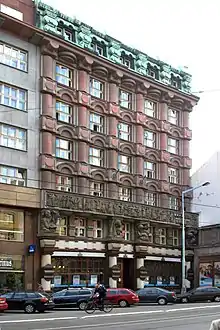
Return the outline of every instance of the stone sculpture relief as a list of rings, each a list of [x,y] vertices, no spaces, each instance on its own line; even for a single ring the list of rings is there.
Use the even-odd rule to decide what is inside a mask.
[[[143,75],[147,75],[148,61],[147,56],[143,55],[145,54],[140,53],[137,55],[136,62],[136,68],[137,72]]]
[[[188,247],[195,246],[198,244],[198,229],[194,228],[193,228],[186,230],[186,244]]]
[[[137,225],[136,229],[137,239],[140,240],[147,242],[151,241],[150,240],[151,235],[150,230],[150,223],[148,222],[138,222]]]
[[[84,48],[90,48],[91,46],[92,40],[92,36],[91,29],[89,27],[85,26],[82,25],[80,28],[78,35],[79,46],[80,46]]]
[[[121,52],[122,52],[120,44],[112,40],[110,43],[109,52],[111,62],[112,60],[115,63],[121,64]]]
[[[58,222],[60,218],[60,215],[58,211],[54,210],[44,209],[41,213],[41,230],[44,232],[56,233],[55,232],[57,228]]]
[[[160,76],[161,83],[162,82],[165,84],[170,85],[171,83],[171,67],[165,64],[164,63],[161,67]]]

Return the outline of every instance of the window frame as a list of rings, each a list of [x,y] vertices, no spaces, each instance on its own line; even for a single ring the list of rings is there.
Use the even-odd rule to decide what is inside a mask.
[[[73,118],[73,107],[69,104],[58,99],[56,101],[56,120],[62,122],[69,123],[67,124],[72,124]],[[62,106],[68,108],[68,112],[62,111]],[[63,120],[60,118],[61,116],[65,116],[69,119],[67,120]],[[58,109],[57,105],[61,105],[60,106]]]
[[[162,245],[166,245],[167,243],[167,228],[160,228],[159,231],[159,244]]]
[[[121,154],[119,154],[118,157],[118,170],[121,172],[127,173],[131,173],[132,169],[132,157],[127,155]],[[128,162],[126,163],[122,162],[122,157],[126,157]],[[121,165],[127,166],[127,170],[125,170],[121,169]]]
[[[144,161],[144,166],[143,175],[148,179],[156,179],[157,175],[157,164],[153,162],[149,161]],[[152,170],[147,166],[148,164],[152,165]],[[153,175],[148,175],[151,173]]]
[[[90,165],[99,167],[103,167],[104,163],[104,150],[99,148],[93,147],[89,147],[89,162]],[[91,153],[90,152],[93,150],[98,150],[99,152],[99,156],[96,156]],[[99,165],[95,164],[91,161],[93,159],[98,159],[99,161]]]
[[[105,83],[103,81],[99,80],[98,79],[94,77],[90,77],[89,82],[89,92],[91,96],[99,99],[104,100],[105,98]],[[93,85],[96,83],[99,83],[99,88],[97,88]],[[98,94],[95,93],[98,92]],[[100,94],[99,95],[99,96],[96,95]]]
[[[119,200],[124,201],[126,201],[131,202],[132,200],[132,191],[131,187],[119,186],[119,190],[118,194],[119,196]],[[123,193],[123,192],[127,192],[128,193]]]
[[[158,108],[157,102],[152,101],[148,99],[145,99],[144,102],[144,111],[145,115],[146,115],[153,118],[157,118],[157,106]],[[151,103],[153,105],[152,109],[145,104],[149,103],[147,104]],[[151,115],[151,111],[152,113],[154,115]]]
[[[179,208],[179,201],[177,197],[178,196],[172,196],[174,195],[170,196],[169,197],[169,209],[176,210],[180,209]],[[173,198],[173,202],[172,200]]]
[[[179,246],[180,240],[179,233],[178,229],[172,229],[172,245],[175,246]]]
[[[68,235],[68,224],[69,220],[67,216],[61,216],[63,217],[58,219],[58,223],[59,223],[56,228],[56,233],[58,236],[65,237]],[[61,225],[60,222],[60,221],[64,220],[66,220],[63,222],[65,223]],[[62,229],[64,233],[63,235],[62,233]]]
[[[172,167],[168,167],[168,177],[169,183],[174,184],[179,184],[179,169]],[[174,174],[171,173],[173,172]]]
[[[104,186],[104,182],[100,182],[92,181],[90,183],[90,194],[91,196],[100,197],[104,197],[104,192],[105,190]],[[101,189],[96,189],[96,186],[100,188]]]
[[[18,70],[25,73],[28,73],[28,68],[29,56],[28,51],[27,51],[11,45],[2,41],[0,43],[0,64],[2,64]],[[16,56],[17,57],[13,57],[11,54],[9,55],[4,52],[5,47],[6,48],[10,48],[11,52],[16,51],[14,52],[18,52],[18,55],[21,54],[25,55],[26,59],[27,60],[22,60],[22,59]],[[9,58],[10,62],[14,60],[12,59],[16,59],[17,60],[17,66],[12,65],[8,63],[7,64],[7,57]],[[25,64],[25,69],[22,69],[18,64],[20,64],[23,63]],[[6,60],[2,60],[4,57]],[[1,51],[2,48],[2,53]]]
[[[69,160],[73,159],[72,158],[72,152],[73,150],[72,143],[68,140],[62,138],[56,137],[55,144],[55,154],[56,158],[64,159]],[[69,148],[67,149],[60,147],[60,141],[61,143],[63,142],[67,142]],[[69,157],[62,157],[60,153],[61,152],[66,152],[68,156]],[[58,148],[57,143],[59,140],[59,146]],[[56,152],[60,151],[59,152],[59,153]]]
[[[0,232],[0,241],[15,242],[24,242],[25,236],[25,222],[24,213],[20,211],[12,211],[14,212],[4,209],[3,208],[0,212],[0,224],[3,223],[4,225],[8,223],[13,225],[13,229],[2,229],[1,227]],[[20,240],[19,238],[15,239],[16,238],[9,239],[10,235],[13,236],[10,234],[21,236]],[[15,227],[14,223],[18,220],[22,222],[19,222],[18,228],[15,228]],[[8,234],[8,240],[5,236],[5,238],[1,238],[1,235],[3,235],[5,234],[3,233]],[[12,218],[12,220],[7,221],[7,218]],[[14,228],[16,229],[18,230],[14,230]],[[1,216],[4,215],[3,217]]]
[[[90,112],[89,115],[89,129],[94,132],[103,134],[104,132],[104,118],[103,116],[99,114],[94,112]],[[94,119],[95,117],[99,117],[100,121],[100,123],[96,122]],[[99,129],[97,130],[94,129],[94,125],[95,126],[99,127]]]
[[[73,192],[73,178],[69,176],[68,176],[57,174],[56,177],[56,190],[67,192]],[[66,182],[66,183],[64,182],[65,180]]]
[[[22,128],[10,125],[4,123],[0,123],[0,146],[8,148],[13,149],[20,151],[27,151],[27,130]],[[17,145],[13,146],[5,145],[3,144],[5,139],[7,139],[7,145],[9,140],[14,141],[16,145],[17,140],[18,142],[23,140],[24,144],[24,148],[19,148],[15,146]],[[15,137],[11,136],[10,138],[7,131],[7,134],[4,134],[4,129],[9,130],[15,130]],[[20,133],[24,133],[24,139],[18,137]]]
[[[157,206],[157,194],[158,193],[154,192],[145,191],[144,197],[144,201],[146,205],[152,206],[156,207],[154,206]],[[148,196],[149,198],[146,197]],[[154,198],[151,198],[152,197]]]
[[[120,107],[128,110],[132,110],[132,105],[133,97],[132,92],[129,92],[122,89],[120,89],[119,92],[119,103]],[[123,94],[126,95],[127,93],[127,97],[125,100],[122,96]],[[127,103],[127,106],[124,104]]]
[[[179,140],[172,137],[168,137],[167,142],[167,151],[170,153],[174,154],[179,155],[179,146],[180,142]],[[174,142],[175,145],[174,146],[172,142]]]
[[[127,221],[123,222],[123,236],[125,241],[131,241],[132,231],[132,226],[130,222],[125,222]]]
[[[132,139],[132,132],[131,125],[127,124],[129,123],[119,122],[118,125],[118,138],[125,141],[129,141],[129,143]],[[127,126],[127,131],[125,130],[120,129],[121,127],[119,126]],[[127,134],[127,138],[123,138],[126,136]]]
[[[180,120],[180,112],[178,110],[168,107],[167,112],[167,121],[172,124],[176,126],[179,126]],[[171,114],[173,113],[177,114],[175,116]]]
[[[12,108],[23,112],[27,112],[28,96],[28,91],[22,88],[17,87],[6,83],[0,82],[0,105]],[[24,100],[20,99],[20,97],[17,97],[17,93],[19,96],[21,92],[22,93],[24,94]],[[5,104],[5,103],[1,101],[6,99],[8,99],[9,103],[8,101],[9,104]],[[19,107],[18,104],[23,104],[24,106],[24,108]],[[6,92],[5,94],[5,89],[8,88],[8,96]],[[13,96],[13,90],[16,94],[16,97]],[[15,105],[17,106],[14,106],[10,103],[15,102]]]
[[[22,187],[25,187],[27,184],[27,171],[26,169],[18,168],[11,166],[4,165],[0,164],[0,183],[14,185]],[[17,172],[18,176],[3,175],[1,171],[5,169],[6,169],[7,173],[11,171],[13,171]],[[7,181],[11,179],[17,182],[15,183],[17,184],[13,183],[8,183]],[[25,177],[23,178],[22,179],[19,175],[19,173]],[[3,178],[6,178],[6,182],[3,182],[2,181]],[[21,186],[18,182],[23,183]]]
[[[149,148],[153,148],[155,149],[157,145],[157,137],[155,132],[147,130],[144,130],[144,146],[148,147]],[[145,135],[149,135],[147,134],[152,135],[152,138],[149,138]]]
[[[60,63],[56,63],[55,78],[57,84],[71,88],[72,86],[73,88],[73,70],[72,70],[67,66]],[[68,70],[68,76],[59,72],[58,67],[61,70],[59,71],[66,69],[64,70]],[[66,79],[68,83],[69,84],[65,84],[62,80],[61,82],[57,77],[61,77],[62,79]]]

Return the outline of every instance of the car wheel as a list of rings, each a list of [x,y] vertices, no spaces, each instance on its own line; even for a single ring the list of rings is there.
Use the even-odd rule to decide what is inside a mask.
[[[216,296],[214,299],[214,302],[220,302],[220,296]]]
[[[187,297],[183,297],[185,298],[181,298],[181,302],[184,303],[188,303],[188,301],[189,301]]]
[[[166,305],[167,304],[167,300],[164,298],[159,298],[158,300],[158,304],[161,305]]]
[[[85,310],[87,303],[85,302],[80,302],[78,306],[80,310]]]
[[[26,304],[24,308],[25,313],[26,313],[30,314],[35,312],[36,310],[35,306],[32,304]]]
[[[127,301],[126,300],[123,300],[119,301],[119,306],[123,308],[127,307],[128,305]]]

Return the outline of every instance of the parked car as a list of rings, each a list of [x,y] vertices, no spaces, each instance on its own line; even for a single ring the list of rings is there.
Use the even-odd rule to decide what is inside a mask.
[[[1,298],[0,296],[0,312],[3,312],[8,309],[8,305],[6,301],[6,298]]]
[[[175,303],[177,298],[175,292],[172,292],[161,288],[153,287],[148,287],[150,288],[145,288],[141,289],[136,292],[139,298],[139,302],[142,303],[157,303],[160,305],[165,305],[168,303]]]
[[[44,312],[45,310],[49,310],[54,308],[54,304],[52,298],[50,300],[41,293],[37,292],[29,292],[31,291],[26,292],[22,291],[24,292],[9,292],[4,294],[0,296],[0,299],[5,298],[8,305],[8,310],[23,310],[27,313],[33,313],[36,311],[40,312]]]
[[[198,287],[194,289],[189,291],[186,293],[182,295],[178,295],[178,301],[183,303],[194,302],[203,302],[207,301],[220,302],[220,288],[208,286],[208,287],[203,286],[205,287]]]
[[[125,288],[115,289],[109,288],[111,289],[107,289],[107,293],[106,297],[111,303],[115,305],[119,305],[121,307],[125,307],[139,303],[139,299],[137,295],[134,291]]]
[[[77,307],[81,310],[84,310],[87,302],[90,298],[92,295],[93,290],[92,289],[84,288],[73,288],[75,289],[70,288],[69,289],[65,289],[57,292],[52,295],[53,299],[54,302],[56,307],[63,307],[61,308],[70,307]]]

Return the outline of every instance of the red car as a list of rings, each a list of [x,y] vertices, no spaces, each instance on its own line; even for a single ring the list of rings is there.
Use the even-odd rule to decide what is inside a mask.
[[[125,307],[139,303],[139,298],[136,293],[129,289],[124,288],[114,289],[110,288],[108,289],[107,290],[107,294],[106,298],[113,304],[115,305],[119,305],[121,307]]]
[[[6,298],[0,298],[0,312],[3,312],[8,309],[8,305],[6,301]]]

